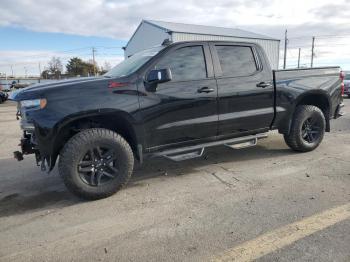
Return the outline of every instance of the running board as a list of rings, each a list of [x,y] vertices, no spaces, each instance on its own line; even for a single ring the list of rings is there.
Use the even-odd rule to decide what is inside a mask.
[[[240,143],[226,143],[225,146],[235,149],[241,149],[249,147],[256,146],[257,144],[258,138],[253,138],[253,139]]]
[[[174,161],[181,161],[194,158],[200,157],[203,155],[205,148],[214,146],[223,145],[236,149],[240,149],[253,146],[257,144],[258,139],[266,138],[268,134],[265,133],[235,138],[219,141],[215,141],[197,145],[180,148],[166,150],[152,154],[154,156],[162,156]]]
[[[200,157],[203,155],[205,148],[201,148],[199,149],[180,153],[170,154],[163,155],[163,157],[167,158],[173,161],[179,162],[180,161],[196,158]]]

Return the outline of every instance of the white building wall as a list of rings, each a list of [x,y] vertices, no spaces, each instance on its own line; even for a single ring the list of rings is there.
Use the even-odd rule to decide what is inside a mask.
[[[177,33],[173,32],[172,35],[172,42],[187,41],[194,41],[198,40],[199,41],[208,40],[226,41],[245,42],[249,42],[259,44],[264,50],[268,58],[271,65],[272,69],[278,69],[279,59],[279,41],[271,40],[258,39],[246,38],[242,38],[226,36],[206,35],[197,34],[183,33]]]
[[[144,22],[142,22],[130,40],[125,49],[124,56],[126,58],[131,55],[139,51],[143,50],[162,44],[162,42],[166,39],[170,38],[169,34],[164,30],[160,28],[156,27]]]

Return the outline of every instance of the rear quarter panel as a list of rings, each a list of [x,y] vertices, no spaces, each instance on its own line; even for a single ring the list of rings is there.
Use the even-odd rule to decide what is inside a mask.
[[[328,68],[319,68],[294,70],[284,70],[274,71],[276,90],[276,117],[272,128],[277,128],[283,132],[289,128],[293,114],[297,105],[305,98],[312,95],[323,95],[327,100],[330,108],[329,113],[326,117],[327,120],[333,118],[336,108],[342,101],[341,91],[340,68],[338,67],[330,67]]]

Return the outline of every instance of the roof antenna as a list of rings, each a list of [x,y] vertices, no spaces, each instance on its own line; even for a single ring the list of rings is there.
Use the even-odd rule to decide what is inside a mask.
[[[167,46],[173,43],[170,39],[166,39],[162,42],[162,46]]]

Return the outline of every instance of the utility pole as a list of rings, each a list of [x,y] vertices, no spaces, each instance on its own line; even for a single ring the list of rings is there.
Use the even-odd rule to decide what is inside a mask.
[[[92,48],[92,52],[93,62],[93,66],[94,76],[96,76],[96,72],[95,59],[95,54],[96,50],[93,46]]]
[[[298,57],[298,68],[300,68],[300,58],[301,48],[299,48]]]
[[[315,36],[313,36],[312,39],[312,48],[311,53],[312,51],[311,56],[311,69],[313,66],[314,54],[314,50]]]
[[[287,47],[288,41],[287,34],[287,30],[285,30],[285,34],[284,47],[284,58],[283,69],[286,69],[286,65],[287,53]]]
[[[39,71],[39,82],[40,84],[41,74],[41,64],[39,61],[38,65]]]

